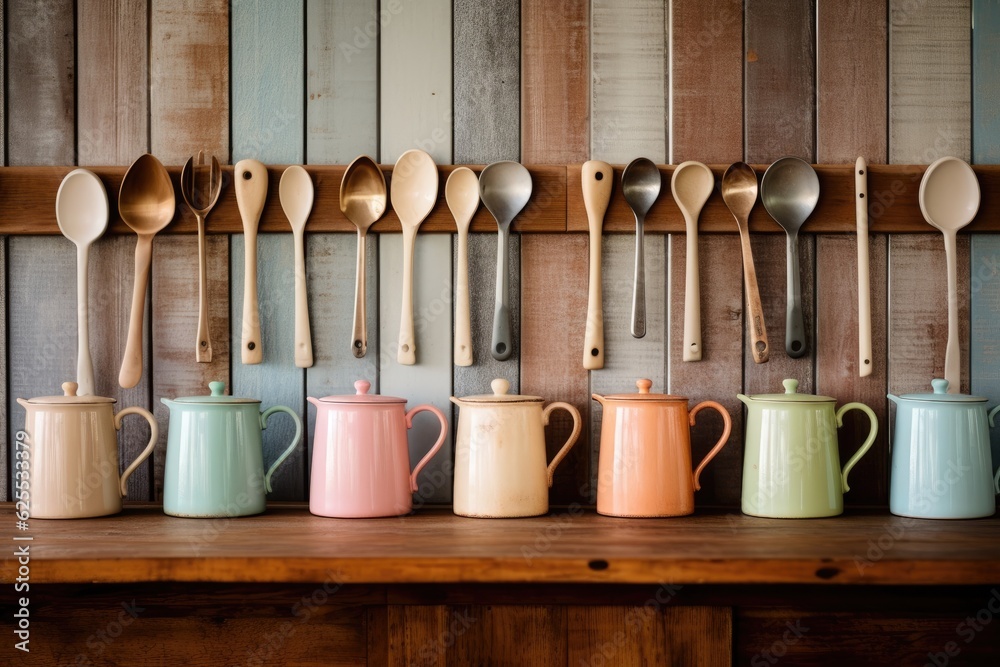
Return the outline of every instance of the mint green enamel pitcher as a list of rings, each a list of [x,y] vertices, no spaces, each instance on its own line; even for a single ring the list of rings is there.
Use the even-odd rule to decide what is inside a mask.
[[[797,393],[798,380],[787,379],[783,381],[785,393],[748,396],[741,394],[737,396],[747,407],[742,498],[742,511],[749,515],[778,518],[807,518],[837,516],[843,512],[843,494],[850,490],[847,480],[850,470],[871,447],[877,434],[877,417],[870,408],[860,403],[848,403],[835,411],[835,398]],[[867,439],[841,470],[837,433],[844,413],[853,409],[861,410],[869,416],[871,429]]]

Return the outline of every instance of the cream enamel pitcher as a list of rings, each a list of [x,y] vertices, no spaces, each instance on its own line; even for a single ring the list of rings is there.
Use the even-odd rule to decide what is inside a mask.
[[[26,411],[25,435],[28,446],[27,486],[30,517],[42,519],[84,518],[116,514],[123,509],[122,499],[127,493],[126,481],[139,465],[149,457],[158,438],[158,427],[153,415],[141,407],[128,407],[115,414],[113,410],[115,399],[90,395],[77,396],[78,383],[66,382],[62,386],[65,395],[16,400]],[[122,427],[122,418],[130,414],[140,414],[150,423],[151,436],[148,445],[120,476],[117,431]],[[17,472],[17,486],[23,481],[21,472]]]
[[[456,439],[453,512],[462,516],[490,518],[505,518],[537,516],[548,512],[548,493],[552,483],[554,471],[576,442],[582,427],[579,411],[569,403],[555,402],[543,407],[542,397],[508,394],[509,381],[496,378],[491,384],[494,394],[451,399],[460,409]],[[556,409],[567,410],[573,419],[573,431],[551,462],[547,464],[544,426],[548,424],[550,415]]]

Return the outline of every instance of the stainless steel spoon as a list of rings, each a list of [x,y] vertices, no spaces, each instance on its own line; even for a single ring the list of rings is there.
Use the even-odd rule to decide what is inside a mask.
[[[807,351],[801,303],[801,287],[798,246],[798,233],[804,223],[814,210],[819,198],[819,180],[813,167],[805,161],[795,157],[785,157],[776,161],[765,171],[760,188],[761,199],[770,216],[786,231],[786,263],[787,269],[786,290],[787,294],[785,346],[787,354],[793,358],[803,357]]]
[[[480,197],[498,223],[498,243],[496,293],[494,320],[491,348],[491,356],[500,361],[508,359],[513,351],[508,292],[508,250],[509,228],[514,218],[524,207],[532,195],[532,181],[529,171],[519,163],[511,161],[503,161],[488,165],[482,172],[479,179]]]
[[[631,332],[634,338],[642,338],[646,332],[645,283],[643,238],[645,217],[659,195],[662,183],[660,173],[654,162],[646,158],[636,158],[625,167],[622,177],[622,190],[624,198],[633,212],[636,220],[636,247]]]

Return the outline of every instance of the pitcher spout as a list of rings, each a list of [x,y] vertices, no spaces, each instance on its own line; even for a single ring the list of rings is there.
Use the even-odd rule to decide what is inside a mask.
[[[592,399],[595,400],[600,403],[603,408],[606,404],[605,403],[605,397],[602,396],[598,394],[594,393],[593,395],[592,393]]]
[[[890,400],[898,405],[900,401],[899,397],[896,396],[890,393],[891,394],[887,394],[887,398],[891,399]]]
[[[174,401],[165,397],[161,397],[161,403],[172,409],[174,405]]]
[[[453,396],[451,396],[449,400],[454,404],[460,407],[464,406],[464,402],[460,399]]]
[[[737,394],[737,398],[743,403],[749,407],[751,405],[752,399],[749,397],[745,395],[741,394]]]
[[[25,408],[27,410],[30,404],[26,399],[21,398],[17,398],[16,400],[18,404]]]

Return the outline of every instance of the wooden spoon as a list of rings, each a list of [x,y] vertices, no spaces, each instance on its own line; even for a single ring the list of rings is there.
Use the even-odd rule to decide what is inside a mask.
[[[397,161],[393,171],[390,193],[391,203],[400,221],[403,239],[403,277],[400,327],[397,357],[398,364],[414,365],[416,361],[416,344],[414,332],[412,279],[415,240],[419,226],[431,211],[436,203],[439,184],[439,177],[436,165],[430,155],[418,149],[411,149],[402,154]]]
[[[109,204],[106,191],[98,176],[85,169],[74,169],[63,180],[56,195],[56,214],[58,225],[64,236],[77,246],[77,290],[78,340],[77,377],[78,395],[91,395],[94,390],[94,371],[89,346],[88,289],[88,266],[90,245],[104,233],[109,221]]]
[[[357,248],[355,304],[352,339],[352,353],[357,358],[365,357],[367,349],[366,307],[366,238],[369,227],[383,216],[386,209],[387,193],[385,178],[380,168],[369,156],[364,155],[355,159],[347,168],[343,177],[340,189],[340,210],[358,229]]]
[[[445,199],[456,223],[458,235],[455,306],[455,318],[454,364],[458,366],[471,366],[473,362],[473,352],[471,336],[470,298],[468,280],[468,233],[471,221],[479,206],[480,201],[478,176],[468,167],[459,167],[453,171],[446,182]]]
[[[738,162],[731,165],[724,173],[721,186],[722,197],[736,220],[740,234],[746,297],[750,322],[750,330],[753,357],[756,364],[767,362],[769,357],[769,347],[750,243],[748,218],[757,200],[758,186],[755,171],[744,162]]]
[[[686,232],[685,318],[682,357],[683,361],[698,361],[702,359],[702,347],[700,309],[700,279],[697,234],[698,219],[703,208],[715,187],[714,176],[709,168],[702,163],[694,161],[686,161],[677,166],[671,178],[671,189],[673,197],[685,220]]]
[[[196,164],[193,157],[189,158],[182,170],[180,183],[182,196],[190,210],[196,215],[198,229],[199,271],[199,308],[198,331],[196,346],[196,362],[209,363],[212,359],[212,349],[209,326],[209,313],[207,283],[207,251],[205,235],[205,219],[218,200],[222,185],[222,174],[221,167],[216,157],[212,156],[211,166],[205,165],[203,152],[199,151]]]
[[[313,357],[308,306],[304,245],[304,230],[313,206],[314,198],[314,187],[310,176],[302,166],[293,165],[288,167],[283,173],[279,183],[279,201],[292,229],[294,250],[295,337],[294,360],[298,368],[307,368],[313,366]]]
[[[870,271],[869,254],[869,239],[867,185],[867,164],[864,157],[858,157],[855,166],[856,200],[856,217],[858,270],[859,348],[859,377],[865,377],[871,375],[873,368],[871,317]]]
[[[604,324],[603,319],[601,262],[603,222],[613,189],[613,167],[606,162],[592,160],[585,163],[582,168],[581,179],[584,203],[588,218],[589,238],[589,281],[588,304],[583,355],[583,367],[589,371],[604,368]]]
[[[944,376],[949,382],[948,393],[960,393],[960,356],[957,283],[957,261],[956,232],[971,223],[979,208],[981,197],[980,187],[975,173],[967,163],[955,157],[943,157],[931,164],[926,170],[920,184],[918,198],[921,211],[926,221],[942,232],[945,244],[947,271],[948,305],[948,335]]]
[[[124,176],[119,193],[119,213],[123,220],[138,236],[135,259],[135,275],[127,341],[119,377],[119,385],[124,388],[135,387],[141,378],[143,366],[142,353],[142,333],[153,237],[171,221],[175,212],[176,199],[174,189],[168,173],[159,160],[149,154],[143,154],[131,165]]]
[[[266,200],[268,185],[268,175],[265,165],[254,159],[244,159],[235,164],[234,173],[236,198],[243,225],[245,250],[245,267],[241,354],[242,363],[247,365],[260,364],[263,360],[263,350],[261,336],[257,286],[257,230],[261,214]]]

